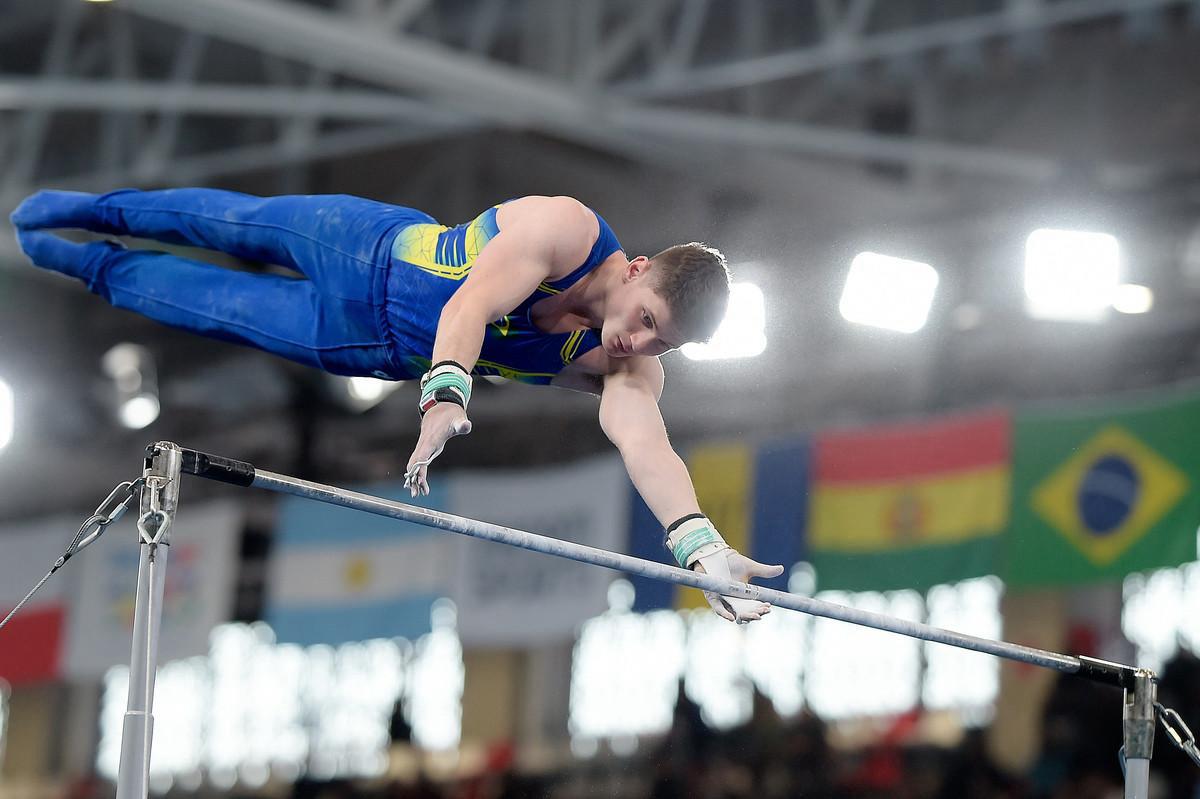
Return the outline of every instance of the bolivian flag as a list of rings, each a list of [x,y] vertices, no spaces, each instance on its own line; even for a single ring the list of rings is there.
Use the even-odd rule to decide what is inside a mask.
[[[1070,406],[1032,408],[1018,413],[1014,425],[1014,480],[1012,529],[1007,542],[1005,581],[1018,586],[1049,586],[1119,578],[1130,572],[1180,564],[1196,558],[1196,536],[1200,513],[1200,394],[1168,391],[1132,401],[1075,403]]]
[[[1007,524],[1010,489],[1010,415],[1002,411],[989,411],[926,422],[831,432],[817,436],[814,444],[813,485],[808,530],[810,554],[820,589],[866,590],[925,589],[933,585],[998,572],[999,537]]]

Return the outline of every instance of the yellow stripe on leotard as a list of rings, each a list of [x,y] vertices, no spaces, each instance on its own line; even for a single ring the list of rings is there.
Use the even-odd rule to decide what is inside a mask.
[[[577,330],[571,333],[561,349],[560,354],[564,365],[568,364],[573,360],[585,332],[584,330]]]
[[[481,214],[465,226],[452,228],[434,223],[409,225],[400,231],[392,245],[393,257],[436,276],[457,281],[466,277],[483,248],[499,231],[495,220],[496,212],[500,206],[496,205]]]
[[[495,362],[484,360],[477,360],[475,369],[482,367],[493,370],[497,375],[508,379],[519,380],[522,378],[547,378],[551,379],[557,376],[556,373],[546,372],[527,372],[514,369]]]

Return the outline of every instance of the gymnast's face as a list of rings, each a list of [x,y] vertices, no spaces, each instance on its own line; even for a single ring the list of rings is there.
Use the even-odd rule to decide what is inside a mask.
[[[601,331],[601,339],[604,350],[610,357],[622,358],[637,355],[656,356],[681,346],[684,341],[673,323],[667,303],[654,289],[654,279],[651,262],[643,255],[629,262],[623,273],[621,282],[610,299]]]

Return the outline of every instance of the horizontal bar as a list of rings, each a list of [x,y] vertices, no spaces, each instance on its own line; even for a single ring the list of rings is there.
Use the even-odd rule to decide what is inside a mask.
[[[493,524],[258,469],[249,463],[184,449],[182,472],[237,485],[255,487],[414,523],[568,559],[730,596],[767,602],[773,606],[987,654],[1080,676],[1094,681],[1125,688],[1131,685],[1136,668],[1087,657],[1076,657],[1012,643],[978,637],[761,586],[738,582],[563,540]]]
[[[254,481],[255,469],[251,464],[244,462],[187,449],[182,449],[181,472],[248,488]]]
[[[719,578],[680,568],[557,539],[303,480],[262,470],[255,470],[252,486],[419,524],[642,576],[716,592],[723,595],[763,601],[779,607],[975,651],[1071,673],[1079,673],[1081,664],[1078,658],[1020,645],[982,638],[764,587]]]

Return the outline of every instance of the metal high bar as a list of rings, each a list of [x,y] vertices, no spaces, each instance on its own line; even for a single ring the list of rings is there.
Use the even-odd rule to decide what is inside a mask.
[[[1072,656],[1007,642],[983,638],[751,584],[724,579],[652,561],[254,468],[250,463],[182,448],[170,442],[158,442],[147,447],[138,525],[141,551],[129,690],[116,799],[146,799],[153,728],[153,692],[165,568],[170,540],[167,534],[177,508],[180,475],[189,474],[238,486],[264,489],[414,523],[602,567],[729,596],[761,601],[783,608],[1060,671],[1124,689],[1123,707],[1125,799],[1147,799],[1156,716],[1156,676],[1148,670],[1083,656]]]

